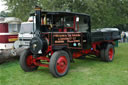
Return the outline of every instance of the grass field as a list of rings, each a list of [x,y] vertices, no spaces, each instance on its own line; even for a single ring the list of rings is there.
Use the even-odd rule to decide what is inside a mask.
[[[65,76],[60,78],[54,78],[50,73],[48,68],[44,68],[40,67],[37,71],[31,72],[25,72],[20,68],[19,63],[18,61],[11,61],[0,65],[0,85],[128,85],[128,44],[124,43],[125,44],[120,44],[118,48],[116,48],[116,52],[114,61],[109,63],[103,62],[97,59],[91,58],[83,60],[75,60],[75,63],[72,63],[71,66],[69,73]]]

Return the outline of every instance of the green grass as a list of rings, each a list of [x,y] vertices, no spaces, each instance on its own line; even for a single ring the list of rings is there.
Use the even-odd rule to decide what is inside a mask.
[[[128,85],[128,44],[124,43],[125,44],[120,44],[118,48],[116,48],[116,52],[114,61],[109,63],[103,62],[97,59],[89,58],[90,59],[80,60],[75,60],[75,63],[72,63],[68,75],[65,76],[60,78],[54,78],[50,73],[48,68],[46,68],[40,67],[37,71],[31,72],[25,72],[21,69],[18,61],[11,61],[0,65],[0,85]]]

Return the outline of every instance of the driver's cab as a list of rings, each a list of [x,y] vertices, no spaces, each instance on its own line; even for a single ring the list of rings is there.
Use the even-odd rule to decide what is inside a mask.
[[[45,32],[84,32],[88,31],[90,27],[88,26],[90,26],[89,23],[90,25],[89,21],[89,19],[90,21],[89,16],[86,16],[72,13],[64,12],[47,12],[43,13],[42,11],[41,22],[41,26],[40,31]]]

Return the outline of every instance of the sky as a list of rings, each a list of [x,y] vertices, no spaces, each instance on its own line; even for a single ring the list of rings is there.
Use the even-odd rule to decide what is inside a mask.
[[[3,11],[5,11],[7,8],[7,6],[3,5],[6,3],[1,0],[0,1],[0,12]]]

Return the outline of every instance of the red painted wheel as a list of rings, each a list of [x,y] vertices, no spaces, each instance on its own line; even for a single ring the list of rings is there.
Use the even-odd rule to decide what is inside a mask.
[[[32,54],[29,49],[27,49],[21,54],[20,59],[20,65],[22,69],[26,72],[37,70],[38,66],[34,65],[33,61],[33,57]]]
[[[26,58],[26,63],[28,67],[32,68],[36,67],[33,62],[33,56],[32,55],[28,55]]]
[[[69,54],[65,51],[58,51],[54,52],[50,59],[49,67],[50,71],[51,72],[53,76],[57,77],[61,77],[67,74],[70,66],[70,61]]]
[[[114,57],[115,50],[113,45],[112,44],[108,44],[106,48],[107,49],[102,49],[100,52],[101,59],[104,61],[109,62],[113,61]]]
[[[113,53],[113,48],[110,48],[109,51],[109,59],[112,60],[114,52]]]
[[[63,74],[67,68],[68,63],[67,65],[68,62],[65,56],[60,56],[57,61],[57,66],[56,64],[57,71],[61,74]]]

